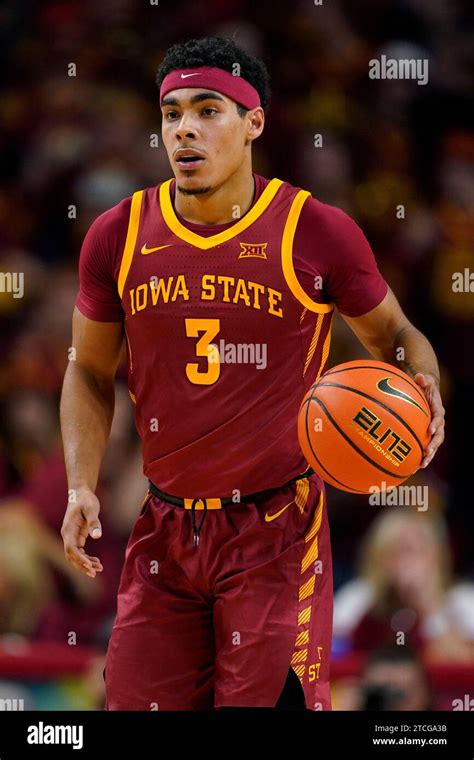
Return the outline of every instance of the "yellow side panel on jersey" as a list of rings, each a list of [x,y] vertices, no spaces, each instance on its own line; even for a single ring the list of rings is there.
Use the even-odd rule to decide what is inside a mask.
[[[304,368],[303,372],[303,376],[305,375],[309,365],[313,357],[318,343],[321,330],[324,318],[324,315],[318,314],[316,321],[315,330],[308,350]]]
[[[323,346],[320,364],[319,368],[313,383],[314,384],[318,381],[321,375],[322,369],[325,364],[329,354],[331,340],[332,322],[332,316],[331,321]]]
[[[332,321],[331,320],[324,344],[323,349],[320,368],[317,378],[318,380],[322,368],[327,360],[329,353],[330,345],[331,341]]]
[[[309,191],[300,190],[295,197],[292,203],[285,226],[282,239],[282,266],[285,279],[290,290],[297,300],[310,311],[322,314],[333,311],[335,305],[331,304],[319,304],[314,302],[307,294],[301,286],[297,279],[294,268],[293,261],[293,243],[298,221],[301,213],[302,207],[305,201],[310,195]]]
[[[122,297],[126,279],[130,268],[137,239],[142,201],[144,190],[133,193],[129,221],[126,240],[120,268],[118,280],[118,293]]]

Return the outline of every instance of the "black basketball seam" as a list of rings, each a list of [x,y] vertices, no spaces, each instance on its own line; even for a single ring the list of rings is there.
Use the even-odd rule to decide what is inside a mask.
[[[402,480],[406,480],[412,473],[405,475],[396,475],[375,462],[366,454],[353,443],[339,426],[321,400],[317,396],[312,396],[307,401],[313,400],[317,402],[324,410],[328,418],[332,423],[336,429],[349,444],[353,448],[365,459],[376,468],[390,476]]]
[[[305,420],[306,436],[307,442],[308,442],[312,453],[314,457],[320,466],[334,481],[338,483],[345,488],[349,489],[353,492],[364,494],[366,493],[364,491],[354,490],[333,476],[329,471],[322,463],[316,454],[313,448],[311,439],[309,433],[308,419],[309,409],[310,404],[307,403]],[[310,399],[306,400],[309,401]]]
[[[312,386],[311,389],[315,387],[327,376],[332,374],[336,374],[342,372],[346,372],[361,369],[381,370],[381,368],[376,366],[368,365],[360,365],[358,366],[349,367],[342,369],[334,369],[326,371],[321,377],[319,381]],[[395,368],[392,368],[390,371],[396,376],[407,382],[407,378],[410,378],[407,374],[399,371]],[[411,386],[419,395],[419,396],[425,403],[429,409],[429,405],[425,395],[420,389],[416,387]]]
[[[320,383],[320,386],[332,387],[336,387],[347,390],[370,400],[379,405],[394,416],[398,421],[404,425],[416,441],[419,446],[422,456],[424,455],[424,449],[418,437],[408,424],[393,410],[383,402],[364,392],[351,387],[335,383]]]

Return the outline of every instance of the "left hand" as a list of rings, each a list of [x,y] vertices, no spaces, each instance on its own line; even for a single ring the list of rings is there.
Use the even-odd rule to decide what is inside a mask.
[[[444,440],[445,412],[442,402],[439,390],[439,382],[435,376],[427,373],[417,373],[414,377],[415,382],[422,388],[428,401],[432,415],[432,421],[428,430],[432,435],[431,439],[425,451],[425,455],[420,466],[422,468],[426,468],[432,460],[437,450]]]

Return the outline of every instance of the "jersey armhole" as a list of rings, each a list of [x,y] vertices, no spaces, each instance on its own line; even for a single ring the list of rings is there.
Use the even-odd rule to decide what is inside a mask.
[[[304,306],[309,310],[321,314],[328,313],[334,311],[334,303],[322,304],[314,302],[304,290],[296,277],[293,260],[293,244],[297,226],[303,206],[307,198],[311,196],[310,191],[300,190],[296,195],[292,202],[285,225],[282,238],[281,252],[282,260],[282,267],[285,280],[293,296]]]
[[[141,190],[134,193],[132,197],[127,234],[126,240],[120,266],[117,286],[120,297],[122,298],[126,279],[130,269],[135,248],[138,232],[142,202],[145,191]]]

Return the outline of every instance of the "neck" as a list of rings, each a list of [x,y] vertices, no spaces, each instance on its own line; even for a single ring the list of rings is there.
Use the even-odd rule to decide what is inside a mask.
[[[217,225],[235,221],[246,213],[252,205],[254,194],[254,181],[251,166],[240,169],[231,175],[224,183],[204,194],[198,195],[183,195],[176,187],[175,200],[175,209],[185,220],[193,223],[207,225]]]

